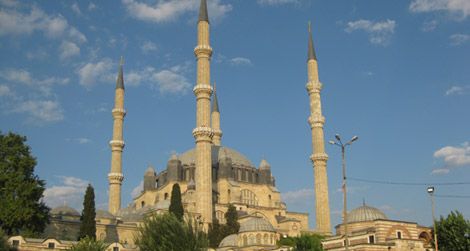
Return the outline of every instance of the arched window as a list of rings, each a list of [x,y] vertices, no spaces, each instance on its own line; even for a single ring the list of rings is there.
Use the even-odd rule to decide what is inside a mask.
[[[245,189],[241,191],[241,202],[248,205],[253,206],[257,206],[258,204],[258,200],[255,194],[251,191],[247,189]]]
[[[268,234],[264,234],[263,240],[263,244],[269,244],[269,238]]]
[[[255,236],[252,234],[250,234],[249,237],[248,244],[251,245],[255,244]]]
[[[228,201],[230,204],[231,200],[231,191],[232,190],[228,189],[227,194]]]
[[[261,241],[261,234],[257,234],[256,237],[256,244],[258,245],[262,244]]]
[[[141,204],[142,209],[145,205],[145,201],[142,201]]]
[[[225,213],[222,211],[216,211],[216,218],[220,224],[225,224]]]
[[[166,194],[165,192],[164,196],[164,200],[168,200],[168,196],[169,197],[167,192]]]
[[[248,240],[246,235],[243,235],[243,246],[247,246],[248,244]]]

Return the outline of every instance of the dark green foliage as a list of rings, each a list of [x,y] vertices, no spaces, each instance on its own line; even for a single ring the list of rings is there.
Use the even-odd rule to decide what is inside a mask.
[[[104,242],[95,240],[92,238],[87,236],[87,237],[82,238],[78,243],[72,246],[70,250],[73,251],[104,251],[106,250],[106,246]]]
[[[302,234],[301,236],[297,237],[290,237],[282,238],[278,241],[278,245],[283,246],[287,246],[294,247],[293,251],[322,251],[323,249],[321,244],[322,236],[314,234]]]
[[[34,169],[36,164],[36,160],[31,154],[30,148],[26,143],[27,138],[10,132],[4,136],[0,131],[0,227],[4,230],[7,235],[16,235],[22,233],[28,233],[33,236],[42,233],[49,219],[49,208],[41,201],[45,187],[45,182],[41,180],[34,173]]]
[[[452,211],[445,219],[442,215],[439,221],[436,222],[438,245],[439,251],[466,251],[470,250],[470,221],[465,219],[463,215],[459,211],[454,212]]]
[[[223,232],[223,227],[226,225],[220,225],[218,220],[214,217],[213,222],[209,227],[208,233],[209,245],[209,246],[213,248],[217,248],[219,244],[225,236]]]
[[[174,214],[168,213],[169,214],[155,215],[145,219],[143,226],[141,226],[139,230],[140,234],[136,241],[137,246],[139,247],[141,251],[197,251],[206,250],[208,245],[206,234],[199,230],[198,226],[193,224],[192,222],[186,222],[178,220]]]
[[[16,250],[16,249],[10,246],[7,240],[7,236],[5,236],[5,234],[1,228],[0,231],[0,251],[12,251]]]
[[[84,198],[82,215],[81,216],[81,222],[79,236],[79,240],[87,236],[92,239],[96,239],[96,223],[95,219],[96,215],[95,206],[95,198],[94,191],[93,187],[89,184],[86,190]]]
[[[240,226],[239,222],[238,221],[238,214],[236,208],[231,204],[230,204],[226,213],[225,212],[226,225],[225,223],[223,234],[224,232],[224,237],[229,235],[238,233]]]
[[[169,212],[175,215],[178,220],[182,221],[183,219],[184,214],[184,210],[181,197],[181,192],[180,187],[178,183],[175,183],[172,188],[171,199],[169,208]]]

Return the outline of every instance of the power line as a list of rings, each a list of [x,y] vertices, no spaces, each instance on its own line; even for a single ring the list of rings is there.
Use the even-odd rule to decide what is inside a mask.
[[[446,198],[470,198],[470,196],[464,195],[434,195],[435,197]]]
[[[348,180],[350,180],[367,183],[383,184],[390,185],[397,185],[418,186],[441,186],[462,185],[470,185],[470,182],[447,182],[433,183],[429,182],[429,183],[409,182],[386,181],[380,180],[364,179],[360,178],[348,177]]]

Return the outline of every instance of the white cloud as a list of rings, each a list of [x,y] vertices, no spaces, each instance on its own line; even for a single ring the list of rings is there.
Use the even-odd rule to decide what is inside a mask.
[[[466,43],[470,41],[470,35],[466,34],[454,34],[449,37],[451,45],[456,46],[458,46]]]
[[[59,102],[50,100],[40,101],[42,100],[31,100],[27,101],[22,101],[18,103],[12,108],[11,113],[22,113],[27,114],[28,118],[27,122],[32,124],[41,125],[45,123],[49,123],[61,121],[64,119],[63,110]]]
[[[300,2],[297,0],[257,0],[257,3],[261,5],[275,5],[292,4],[297,4]]]
[[[87,144],[92,142],[92,140],[88,138],[80,137],[78,138],[69,138],[65,140],[70,141],[80,144]]]
[[[369,35],[369,40],[372,44],[383,45],[387,45],[390,41],[390,39],[394,32],[395,31],[396,23],[394,20],[389,20],[374,22],[375,21],[366,20],[360,19],[362,20],[352,21],[347,23],[347,27],[345,29],[346,32],[351,33],[355,31],[359,31],[361,30],[365,32]]]
[[[448,174],[450,171],[450,169],[446,168],[436,168],[438,169],[433,169],[431,173],[431,175],[441,175]]]
[[[37,31],[46,34],[47,37],[52,38],[68,38],[76,40],[78,42],[85,42],[86,38],[82,33],[75,28],[69,25],[66,19],[60,15],[49,15],[37,7],[33,6],[29,13],[23,13],[10,9],[0,9],[0,35],[29,35]]]
[[[111,71],[113,66],[113,62],[108,58],[104,58],[99,61],[95,62],[91,62],[86,64],[82,66],[77,69],[77,73],[79,77],[79,84],[87,88],[91,88],[94,85],[99,82],[103,82],[109,80],[109,75],[112,74]]]
[[[465,142],[460,146],[447,146],[442,148],[438,150],[434,153],[434,158],[444,159],[443,160],[445,164],[445,168],[451,168],[465,166],[469,166],[470,164],[470,144],[469,142]]]
[[[467,18],[470,14],[470,1],[466,0],[413,0],[410,4],[409,8],[411,12],[419,13],[424,12],[428,12],[443,11],[448,13],[458,18]]]
[[[171,69],[162,70],[152,75],[155,82],[154,87],[158,88],[161,93],[174,93],[172,94],[179,93],[183,94],[188,91],[191,85],[185,76],[178,72]]]
[[[138,186],[137,186],[132,190],[131,194],[132,198],[134,198],[141,194],[141,193],[143,190],[143,181],[141,181]]]
[[[422,27],[422,31],[427,32],[434,31],[438,24],[438,21],[436,20],[430,20],[432,21],[427,21],[423,23]]]
[[[8,86],[4,85],[0,85],[0,97],[5,96],[9,96],[13,95],[12,92]]]
[[[78,15],[81,15],[82,14],[80,9],[77,3],[75,2],[76,3],[72,4],[71,8],[73,12],[74,12]]]
[[[141,50],[145,53],[147,53],[151,51],[156,51],[157,49],[157,48],[156,44],[150,41],[145,41],[141,46]]]
[[[250,59],[242,57],[236,57],[229,60],[229,62],[233,65],[237,65],[237,66],[241,65],[245,65],[249,66],[253,64],[252,63]]]
[[[60,180],[60,184],[47,188],[44,192],[44,200],[48,206],[53,208],[64,204],[65,203],[70,206],[76,208],[80,208],[83,200],[83,196],[87,186],[89,182],[79,178],[67,176],[57,176]]]
[[[470,86],[452,86],[452,87],[448,89],[445,93],[446,96],[457,95],[464,95],[470,93]]]
[[[92,2],[90,2],[88,6],[88,10],[91,11],[97,9],[97,6]]]
[[[80,49],[75,43],[67,41],[63,41],[59,49],[60,53],[60,58],[63,60],[80,54]]]
[[[30,51],[25,54],[27,59],[29,60],[38,59],[44,59],[48,57],[49,56],[45,50],[38,50],[34,51]]]
[[[145,2],[140,2],[136,0],[122,0],[123,4],[125,5],[128,12],[131,16],[137,19],[150,22],[162,23],[176,20],[179,17],[188,12],[197,12],[199,8],[199,1],[189,0],[170,0],[168,1],[158,0],[156,4],[150,5]],[[232,6],[229,4],[222,4],[220,0],[213,0],[208,3],[208,7],[209,17],[215,19],[219,19],[223,17],[232,10]]]
[[[33,80],[30,73],[27,71],[23,69],[14,69],[10,68],[5,70],[0,71],[0,77],[6,80],[11,82],[15,82],[23,84],[32,84]]]
[[[302,189],[294,191],[289,191],[281,194],[282,200],[287,203],[294,203],[301,202],[314,198],[314,191],[313,189],[309,189],[305,188],[303,189]]]

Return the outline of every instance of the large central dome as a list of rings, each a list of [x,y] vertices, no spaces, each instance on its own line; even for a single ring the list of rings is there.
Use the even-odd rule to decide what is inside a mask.
[[[212,165],[216,165],[221,158],[225,156],[231,158],[233,164],[242,166],[251,167],[255,167],[244,155],[233,149],[223,146],[218,146],[212,145]],[[195,147],[178,156],[179,160],[181,161],[183,165],[190,165],[195,162]]]
[[[383,212],[376,208],[369,206],[364,204],[364,205],[355,209],[352,210],[348,215],[348,222],[358,222],[373,221],[379,219],[387,220],[387,217]]]

